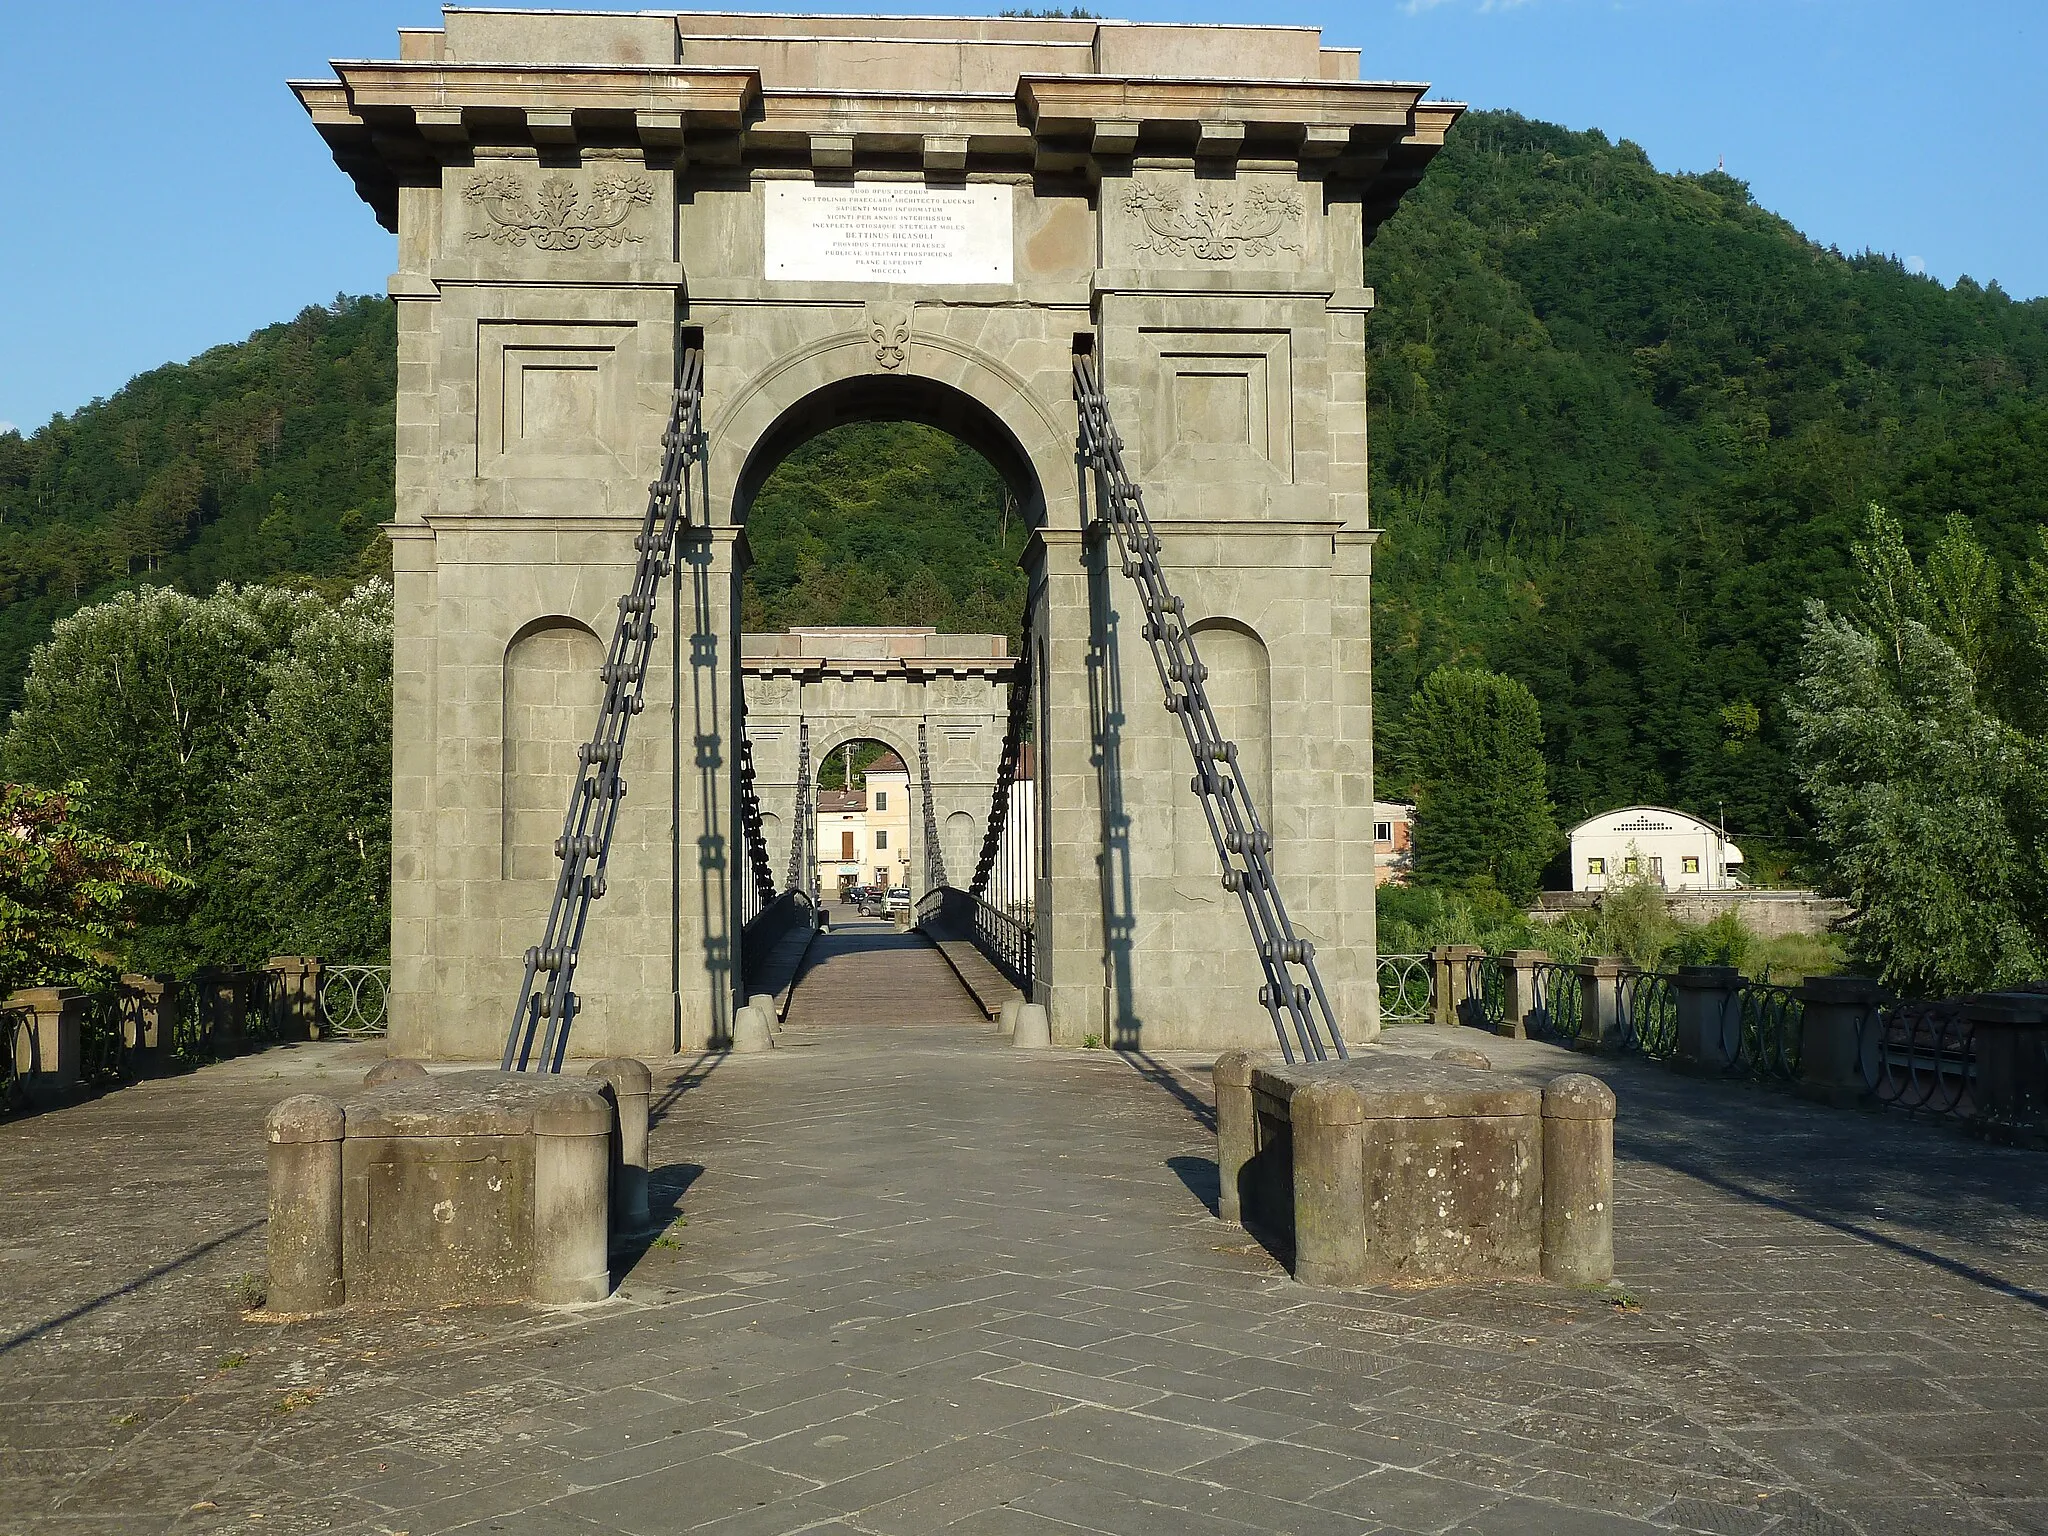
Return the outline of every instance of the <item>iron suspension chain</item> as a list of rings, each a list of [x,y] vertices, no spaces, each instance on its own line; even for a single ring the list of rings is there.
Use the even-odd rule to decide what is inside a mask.
[[[1074,391],[1079,411],[1081,452],[1096,474],[1100,512],[1115,539],[1124,575],[1135,583],[1146,615],[1143,631],[1163,689],[1165,707],[1180,723],[1195,766],[1191,787],[1200,802],[1222,870],[1222,886],[1238,896],[1266,979],[1260,990],[1285,1058],[1294,1060],[1290,1029],[1305,1058],[1319,1060],[1349,1055],[1315,963],[1313,944],[1295,934],[1272,870],[1270,835],[1263,826],[1240,765],[1237,746],[1223,735],[1204,686],[1208,670],[1201,664],[1182,600],[1171,593],[1160,558],[1161,546],[1137,486],[1126,472],[1121,444],[1090,357],[1078,354],[1074,360]]]
[[[701,468],[704,444],[702,417],[703,356],[699,347],[683,350],[680,375],[663,438],[660,474],[650,485],[647,509],[635,540],[636,562],[631,586],[618,603],[618,616],[600,677],[604,692],[592,738],[579,749],[579,767],[555,853],[561,864],[540,944],[527,950],[524,975],[501,1062],[504,1070],[559,1072],[578,1005],[572,981],[591,904],[604,896],[606,866],[627,784],[621,775],[630,721],[643,710],[647,671],[656,634],[656,600],[662,579],[672,570],[678,529],[687,520],[693,468]]]

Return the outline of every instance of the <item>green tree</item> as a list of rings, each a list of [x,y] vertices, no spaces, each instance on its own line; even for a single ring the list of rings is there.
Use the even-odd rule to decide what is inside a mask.
[[[2010,623],[1996,606],[2000,575],[1966,545],[1967,533],[1951,524],[1927,573],[1915,564],[1897,522],[1876,506],[1869,509],[1868,537],[1854,552],[1864,578],[1852,618],[1809,603],[1799,679],[1791,705],[1797,771],[1815,810],[1826,884],[1855,904],[1855,948],[1890,985],[1907,993],[1943,995],[2039,978],[2048,955],[2048,864],[2041,835],[2048,806],[2048,748],[1994,712],[1971,656],[1988,656]]]
[[[327,605],[315,595],[263,587],[223,587],[202,600],[168,588],[145,588],[78,611],[62,621],[33,655],[24,693],[1,748],[10,778],[45,786],[84,782],[92,789],[78,814],[90,830],[158,847],[192,886],[136,939],[138,961],[147,968],[186,972],[199,965],[250,960],[263,942],[226,835],[231,791],[243,738],[259,720],[270,685],[266,668]]]
[[[355,961],[379,959],[388,953],[391,840],[392,700],[392,588],[375,580],[304,625],[265,670],[269,689],[260,714],[241,738],[231,795],[228,846],[242,886],[267,923],[259,948]]]
[[[1547,791],[1541,715],[1533,694],[1519,681],[1480,669],[1445,667],[1430,674],[1409,704],[1396,756],[1415,793],[1416,879],[1423,884],[1458,885],[1485,881],[1518,902],[1534,894],[1541,869],[1554,852],[1558,831]]]
[[[117,841],[80,823],[78,812],[86,791],[76,782],[59,791],[12,783],[0,788],[0,995],[20,987],[42,985],[102,985],[117,971],[135,929],[138,913],[154,897],[182,889],[186,883],[158,854],[142,845]]]

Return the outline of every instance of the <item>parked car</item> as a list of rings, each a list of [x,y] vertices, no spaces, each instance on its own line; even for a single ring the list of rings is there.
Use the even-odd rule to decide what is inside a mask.
[[[910,892],[907,887],[897,887],[889,890],[886,896],[886,903],[883,909],[889,915],[909,912],[911,908]]]

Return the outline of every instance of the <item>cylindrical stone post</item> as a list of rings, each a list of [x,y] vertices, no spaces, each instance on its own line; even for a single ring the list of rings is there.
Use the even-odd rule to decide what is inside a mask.
[[[1000,1035],[1008,1036],[1014,1033],[1017,1014],[1024,1005],[1024,999],[1020,996],[1012,996],[1003,1000],[999,1007],[996,1022],[996,1032]]]
[[[1744,979],[1734,966],[1680,966],[1675,976],[1676,1026],[1676,1049],[1680,1062],[1707,1071],[1722,1071],[1732,1066],[1739,1055],[1741,1026],[1739,990]]]
[[[1018,1009],[1011,1036],[1012,1047],[1031,1049],[1047,1049],[1052,1045],[1049,1017],[1046,1007],[1038,1004],[1024,1003]]]
[[[1797,1091],[1805,1097],[1839,1105],[1853,1105],[1869,1090],[1873,1079],[1883,987],[1873,978],[1845,975],[1808,978],[1797,990],[1804,1009]],[[1874,1069],[1868,1078],[1863,1071],[1866,1063]]]
[[[1549,952],[1538,949],[1512,949],[1502,955],[1505,997],[1503,1017],[1495,1032],[1505,1038],[1526,1039],[1529,1020],[1537,1008],[1538,979],[1540,967],[1551,962]]]
[[[1212,1080],[1217,1120],[1218,1215],[1222,1219],[1242,1225],[1239,1176],[1256,1152],[1256,1130],[1251,1083],[1253,1057],[1246,1051],[1230,1051],[1218,1058],[1213,1069]]]
[[[1612,957],[1593,957],[1580,961],[1576,968],[1580,984],[1581,1004],[1581,1029],[1576,1044],[1580,1049],[1597,1050],[1613,1045],[1619,1033],[1620,983],[1624,965],[1620,959]]]
[[[772,1033],[779,1033],[781,1029],[781,1022],[776,1001],[773,995],[764,993],[749,995],[748,1005],[758,1011],[767,1022]]]
[[[344,1110],[338,1101],[321,1095],[295,1095],[276,1104],[266,1116],[268,1212],[266,1309],[273,1313],[317,1313],[341,1307],[345,1299],[343,1264],[343,1167]]]
[[[593,1088],[585,1093],[555,1095],[534,1110],[533,1261],[535,1299],[548,1305],[602,1301],[610,1292],[608,1245],[610,1139],[613,1111],[602,1093]]]
[[[1614,1095],[1605,1083],[1591,1075],[1572,1073],[1551,1080],[1542,1098],[1543,1226],[1541,1265],[1543,1277],[1561,1285],[1603,1285],[1613,1278],[1613,1151]]]
[[[737,1008],[733,1018],[730,1050],[736,1054],[760,1053],[773,1048],[772,1032],[767,1017],[750,1005]]]
[[[617,1229],[630,1232],[644,1230],[650,1223],[648,1192],[649,1166],[649,1107],[652,1083],[651,1069],[637,1060],[629,1058],[609,1058],[591,1065],[587,1075],[605,1080],[611,1091],[617,1116],[613,1149],[612,1216]]]
[[[1303,1284],[1348,1288],[1365,1283],[1366,1263],[1363,1157],[1363,1106],[1355,1089],[1340,1080],[1319,1080],[1295,1089],[1289,1104],[1293,1166],[1295,1277]]]

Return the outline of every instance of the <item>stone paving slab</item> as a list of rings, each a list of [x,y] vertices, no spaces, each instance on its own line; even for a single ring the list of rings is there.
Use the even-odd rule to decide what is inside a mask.
[[[1477,1041],[1505,1069],[1534,1079],[1591,1066],[1619,1095],[1617,1252],[1631,1304],[1532,1283],[1338,1293],[1299,1287],[1261,1246],[1215,1219],[1206,1065],[1194,1058],[1013,1050],[1001,1044],[932,949],[880,924],[821,937],[776,1051],[657,1064],[654,1201],[678,1220],[655,1245],[623,1254],[619,1296],[576,1312],[502,1308],[270,1323],[245,1314],[244,1278],[262,1269],[262,1112],[283,1094],[352,1085],[375,1046],[292,1046],[0,1126],[0,1532],[482,1532],[1297,1532],[2018,1532],[2048,1529],[2048,1261],[2043,1154],[1982,1146],[1940,1130],[1526,1043]],[[1428,1053],[1454,1034],[1423,1028],[1390,1034],[1388,1049]]]

